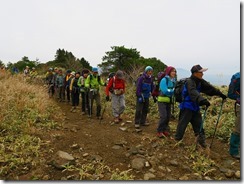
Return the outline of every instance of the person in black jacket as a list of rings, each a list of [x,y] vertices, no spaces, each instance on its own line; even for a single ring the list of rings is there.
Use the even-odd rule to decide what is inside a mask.
[[[175,140],[179,141],[183,138],[186,128],[189,122],[192,124],[193,130],[196,137],[197,135],[197,142],[204,148],[206,148],[205,135],[204,130],[201,126],[202,122],[202,117],[200,111],[200,107],[198,106],[206,106],[207,109],[210,105],[210,102],[199,93],[205,93],[206,95],[213,96],[215,95],[220,97],[225,100],[228,97],[202,78],[203,76],[203,71],[204,73],[207,69],[208,68],[203,68],[199,65],[195,65],[191,68],[191,72],[192,74],[189,79],[188,77],[186,84],[184,86],[182,93],[183,97],[183,101],[180,104],[180,111],[178,124],[175,136]]]

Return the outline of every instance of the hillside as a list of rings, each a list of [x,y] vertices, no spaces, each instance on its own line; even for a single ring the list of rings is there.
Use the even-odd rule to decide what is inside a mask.
[[[1,164],[2,168],[0,173],[1,179],[6,180],[219,180],[223,181],[240,180],[240,162],[229,156],[228,151],[228,140],[231,124],[226,123],[233,120],[232,117],[227,118],[226,116],[234,116],[230,112],[232,103],[228,101],[223,110],[224,113],[219,124],[216,137],[211,148],[203,149],[199,148],[195,150],[195,138],[189,125],[182,142],[175,142],[173,138],[163,139],[156,138],[156,130],[158,119],[157,105],[152,102],[148,119],[151,124],[147,127],[143,127],[142,132],[136,132],[133,125],[134,113],[134,101],[133,94],[134,86],[128,87],[126,98],[126,103],[127,107],[121,123],[115,124],[111,115],[111,109],[110,102],[107,102],[103,121],[97,120],[95,117],[89,118],[85,115],[81,115],[80,111],[74,113],[70,111],[71,105],[64,102],[58,102],[54,99],[49,99],[46,90],[45,86],[38,86],[11,78],[0,81],[5,87],[0,90],[3,98],[6,90],[15,91],[10,98],[6,99],[2,98],[2,104],[19,99],[18,107],[22,114],[18,114],[12,106],[4,106],[11,109],[14,116],[11,121],[6,122],[7,118],[1,120],[1,151],[2,155]],[[207,133],[207,143],[210,143],[212,139],[211,135],[218,112],[218,108],[219,99],[214,98],[210,101],[213,107],[209,110],[205,125]],[[21,126],[27,123],[26,130],[20,129],[10,129],[5,123],[11,123],[12,127],[19,125],[15,120],[21,117],[25,117],[25,121],[21,122]],[[176,120],[172,119],[170,123],[173,136],[176,126]],[[11,132],[14,132],[18,139],[15,140]],[[39,109],[38,113],[32,113],[34,109]],[[102,99],[104,109],[106,100]],[[10,83],[19,83],[13,87]],[[28,136],[31,139],[21,139]],[[24,88],[26,93],[22,95]],[[174,115],[177,116],[177,108]],[[22,92],[17,95],[21,88]],[[33,101],[29,104],[28,99]],[[51,108],[46,106],[48,103]]]

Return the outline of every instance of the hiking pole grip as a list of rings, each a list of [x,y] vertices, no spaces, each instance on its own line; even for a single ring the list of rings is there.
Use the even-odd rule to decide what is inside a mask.
[[[219,120],[222,112],[223,105],[225,100],[223,98],[221,105],[220,110],[217,121],[215,127],[214,133],[211,141],[210,148],[212,147],[213,141],[216,133],[218,122],[219,124]]]

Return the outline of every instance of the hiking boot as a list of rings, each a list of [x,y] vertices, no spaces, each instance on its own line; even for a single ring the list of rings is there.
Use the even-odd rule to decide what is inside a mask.
[[[70,111],[71,112],[73,112],[75,109],[75,107],[72,107]]]
[[[123,121],[123,119],[122,118],[118,118],[119,121]]]
[[[140,125],[144,126],[148,126],[151,125],[147,122],[143,124]]]
[[[157,135],[157,137],[162,138],[164,137],[164,134],[162,132],[158,132]]]
[[[160,139],[161,138],[166,137],[164,138],[169,137],[170,133],[169,135],[169,132],[165,131],[163,132],[158,132],[157,135]]]
[[[240,154],[236,154],[238,155],[231,155],[232,157],[238,160],[240,160]]]
[[[198,141],[199,144],[202,148],[206,148],[207,147],[207,143],[206,145],[205,140],[204,142],[200,141]]]
[[[166,131],[164,131],[163,134],[165,137],[169,137],[170,135],[170,133]]]
[[[114,121],[115,123],[119,123],[119,118],[115,118]]]
[[[139,130],[140,126],[139,124],[135,124],[135,128],[138,128]]]
[[[97,116],[97,119],[102,120],[100,119],[104,119],[100,116]]]

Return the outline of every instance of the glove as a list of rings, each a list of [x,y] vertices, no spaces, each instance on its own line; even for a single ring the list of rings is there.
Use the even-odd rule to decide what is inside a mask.
[[[154,95],[153,97],[154,103],[158,102],[157,101],[157,99]]]
[[[107,83],[105,81],[104,86],[107,86]]]
[[[106,96],[106,101],[109,101],[109,96]]]
[[[228,97],[222,93],[221,92],[220,97],[224,100]]]
[[[200,101],[199,105],[201,106],[206,105],[206,107],[209,107],[210,106],[210,102],[206,99],[205,99],[201,101]]]

